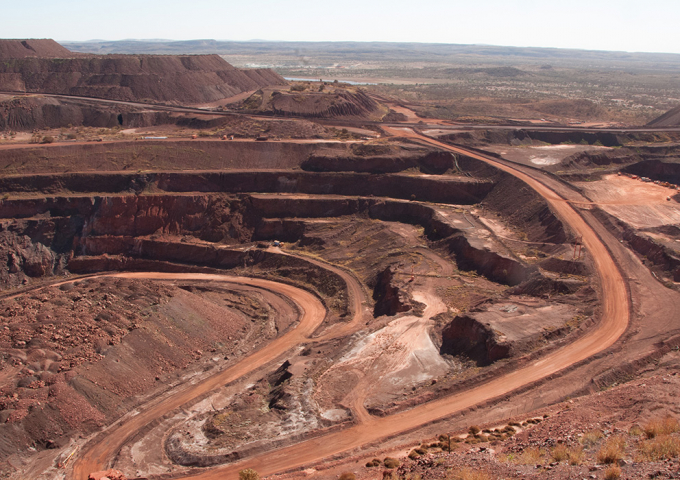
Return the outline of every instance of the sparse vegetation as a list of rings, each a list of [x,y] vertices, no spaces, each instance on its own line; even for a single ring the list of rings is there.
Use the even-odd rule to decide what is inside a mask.
[[[598,430],[593,430],[585,433],[580,439],[582,445],[587,448],[594,446],[603,436],[602,432]]]
[[[614,465],[610,466],[605,470],[604,477],[605,480],[616,480],[620,478],[621,474],[621,468],[617,465]]]
[[[469,434],[474,435],[478,434],[481,431],[479,426],[473,425],[469,427],[468,432]]]
[[[598,462],[608,464],[612,464],[624,458],[626,442],[624,437],[620,436],[613,436],[608,438],[604,444],[597,453],[596,457]]]
[[[676,458],[680,455],[680,438],[669,435],[658,435],[651,439],[642,441],[638,447],[638,458],[643,461],[658,461]]]
[[[390,457],[386,457],[383,462],[385,467],[386,468],[390,469],[397,468],[400,464],[399,460],[395,458]]]
[[[565,444],[561,444],[554,447],[551,451],[551,456],[555,462],[561,462],[569,458],[569,450]]]
[[[518,455],[513,457],[512,461],[517,464],[530,465],[539,463],[542,459],[543,453],[539,448],[535,447],[530,447],[525,449]]]
[[[348,472],[344,472],[339,476],[339,480],[356,480],[356,477],[354,473]]]
[[[669,415],[663,418],[655,418],[649,421],[644,427],[644,432],[647,438],[651,439],[661,435],[668,435],[680,431],[680,426],[677,420]]]

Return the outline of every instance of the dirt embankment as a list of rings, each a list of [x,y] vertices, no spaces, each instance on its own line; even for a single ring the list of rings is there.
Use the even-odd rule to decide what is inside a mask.
[[[465,177],[448,177],[438,178],[401,175],[378,175],[347,173],[317,173],[269,170],[255,171],[239,171],[198,173],[100,174],[78,174],[47,177],[42,176],[9,177],[0,180],[4,192],[22,192],[29,193],[40,191],[87,193],[94,191],[109,193],[150,193],[167,192],[172,193],[209,192],[238,193],[252,192],[275,193],[294,193],[354,196],[379,196],[456,204],[474,204],[482,200],[494,186],[493,182],[469,179]],[[5,200],[9,206],[13,200]]]
[[[390,151],[383,154],[365,155],[337,156],[338,152],[320,152],[312,155],[300,165],[306,171],[324,172],[328,171],[339,172],[343,171],[373,173],[388,173],[399,172],[411,169],[417,169],[424,174],[442,174],[455,169],[455,158],[447,152],[430,152],[426,153],[418,151],[406,152],[397,157]]]
[[[677,251],[645,232],[636,229],[598,208],[595,213],[602,223],[621,240],[626,242],[631,249],[640,255],[645,263],[653,270],[657,270],[658,276],[671,276],[674,282],[680,282],[680,255]],[[680,231],[673,226],[659,227],[650,230],[660,230],[676,238],[680,237]]]
[[[543,198],[521,181],[509,175],[504,175],[497,185],[484,200],[484,206],[495,212],[511,224],[520,227],[527,239],[533,242],[542,242],[558,244],[565,242],[568,234],[561,220],[556,217]]]
[[[647,142],[676,141],[680,138],[680,134],[672,132],[662,133],[646,132],[624,133],[600,132],[560,131],[548,131],[525,129],[509,130],[490,130],[459,132],[440,137],[441,140],[465,146],[481,146],[493,144],[504,144],[516,146],[523,145],[531,145],[537,143],[560,144],[577,144],[600,145],[611,147],[623,146],[629,143],[639,141]]]
[[[680,126],[680,105],[668,111],[659,117],[653,120],[647,124],[647,126],[654,127],[671,127]]]
[[[26,148],[0,149],[0,170],[5,175],[27,175],[32,173],[81,172],[131,171],[186,170],[187,165],[196,170],[230,170],[247,168],[254,169],[294,169],[317,149],[334,145],[321,142],[312,144],[280,142],[257,142],[201,141],[188,139],[170,142],[149,140],[106,143],[93,143],[76,145],[64,144]],[[42,185],[52,182],[35,177],[31,180],[40,189]]]
[[[359,89],[353,92],[349,91],[338,92],[334,94],[320,93],[281,93],[273,96],[270,102],[271,111],[276,115],[291,116],[299,116],[313,118],[356,117],[368,117],[378,111],[379,105],[362,90]]]
[[[44,93],[100,98],[122,101],[140,101],[177,104],[200,104],[213,102],[248,91],[271,85],[285,85],[286,81],[272,70],[259,70],[247,73],[230,65],[218,55],[185,56],[125,55],[83,56],[76,58],[30,58],[8,59],[0,64],[0,90],[5,91]]]
[[[675,184],[680,184],[680,162],[676,161],[667,161],[655,159],[651,159],[635,163],[624,168],[623,171],[630,174],[647,177],[653,180],[663,181]]]
[[[661,145],[647,145],[595,151],[585,151],[576,153],[565,158],[557,164],[542,167],[547,170],[554,171],[564,178],[570,178],[576,180],[581,180],[600,176],[611,171],[621,170],[626,172],[661,180],[663,175],[678,176],[673,171],[673,161],[668,162],[669,157],[677,157],[680,152],[680,149],[676,143]],[[602,167],[610,167],[603,171]],[[651,173],[654,177],[647,174]]]
[[[417,148],[404,144],[396,144],[367,148],[357,148],[352,144],[319,141],[311,143],[281,142],[240,142],[186,139],[173,141],[146,140],[79,144],[61,143],[48,146],[32,146],[28,148],[0,148],[0,171],[4,176],[18,174],[45,173],[123,171],[163,171],[186,170],[188,165],[194,170],[290,169],[301,168],[308,171],[340,172],[353,171],[360,173],[393,173],[417,166],[428,169],[427,173],[440,173],[443,168],[449,165],[450,158],[427,148]],[[476,175],[481,173],[467,166],[463,158],[455,160],[464,172],[485,178],[493,175]],[[353,159],[357,169],[348,169],[341,166],[336,158]],[[329,158],[328,163],[318,168],[312,168],[318,158]],[[360,166],[361,163],[372,164],[370,172]],[[282,124],[290,124],[294,121],[277,120]],[[233,128],[249,127],[240,123]],[[45,182],[34,178],[39,185]]]
[[[125,125],[124,117],[129,118],[134,115],[130,113],[134,108],[127,106],[121,106],[116,109],[102,105],[84,105],[77,102],[70,102],[54,98],[34,96],[36,97],[16,97],[0,103],[0,130],[19,131],[29,131],[37,129],[62,128],[73,126],[81,126],[103,128],[110,128]],[[152,117],[159,124],[170,123],[168,114],[158,113]],[[149,117],[149,114],[138,113],[139,116]]]

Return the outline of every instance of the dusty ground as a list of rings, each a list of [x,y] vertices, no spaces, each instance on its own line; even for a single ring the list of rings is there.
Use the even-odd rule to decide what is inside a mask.
[[[677,225],[680,221],[680,210],[676,201],[669,201],[669,198],[677,194],[677,190],[658,185],[651,182],[647,183],[637,180],[625,175],[606,175],[600,181],[584,182],[573,182],[577,187],[582,188],[586,196],[608,213],[637,229],[642,229],[670,225]]]
[[[310,471],[305,475],[320,479],[335,478],[343,472],[353,472],[358,479],[400,478],[460,478],[464,479],[529,478],[569,479],[576,478],[604,478],[608,471],[620,469],[619,478],[628,479],[653,478],[679,478],[680,470],[677,454],[680,443],[679,414],[676,400],[680,387],[677,370],[680,358],[676,352],[661,358],[658,365],[651,366],[634,381],[585,397],[570,400],[502,422],[476,424],[483,432],[476,438],[468,433],[467,428],[451,431],[442,429],[443,436],[427,438],[397,450],[383,450],[377,455],[361,457],[351,462]],[[489,438],[489,431],[506,429],[509,422],[517,433],[507,439]],[[604,446],[620,438],[623,445],[615,449],[614,462],[604,456]],[[645,432],[654,432],[654,422],[666,423],[668,433],[660,433],[657,425],[656,437],[651,440]],[[387,468],[382,461],[388,457],[397,458],[398,467]],[[377,457],[381,462],[376,466],[368,466],[367,462]],[[448,434],[453,438],[452,453],[448,453]],[[673,446],[666,450],[657,448],[661,441]],[[421,447],[421,453],[412,453],[413,459],[406,455]],[[296,478],[303,475],[283,476],[273,478]]]

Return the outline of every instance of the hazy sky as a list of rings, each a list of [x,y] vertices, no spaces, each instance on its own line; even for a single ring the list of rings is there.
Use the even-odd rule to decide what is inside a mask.
[[[377,0],[108,0],[34,0],[23,2],[0,0],[0,38],[53,38],[59,41],[99,39],[112,40],[136,38],[244,40],[256,39],[302,41],[399,41],[553,47],[612,50],[680,53],[680,0]]]

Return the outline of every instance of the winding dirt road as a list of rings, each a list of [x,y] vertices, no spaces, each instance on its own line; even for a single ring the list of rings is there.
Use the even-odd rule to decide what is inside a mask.
[[[85,447],[73,466],[73,478],[86,480],[91,472],[102,470],[129,438],[151,422],[195,399],[241,377],[274,360],[280,355],[308,339],[325,318],[326,310],[320,300],[309,292],[286,284],[260,279],[222,275],[205,274],[141,273],[121,273],[110,276],[124,278],[166,280],[205,280],[243,284],[276,292],[289,298],[301,309],[302,314],[296,327],[259,350],[243,359],[235,365],[197,384],[183,385],[170,396],[150,406],[145,407],[139,414],[125,419],[121,425],[112,428],[106,432],[95,442]]]
[[[345,430],[331,433],[284,448],[220,467],[204,471],[196,475],[181,477],[187,479],[215,480],[229,478],[236,478],[239,470],[250,466],[265,476],[321,461],[325,458],[350,451],[363,445],[410,430],[427,423],[450,416],[480,403],[506,395],[517,389],[538,381],[605,350],[616,342],[626,330],[629,322],[630,302],[625,282],[606,247],[592,229],[568,203],[536,179],[487,157],[399,129],[395,134],[416,138],[443,149],[477,158],[513,175],[527,183],[548,201],[553,211],[579,235],[583,235],[583,243],[591,253],[601,285],[601,319],[597,326],[574,342],[539,359],[532,364],[496,378],[478,387],[424,404],[407,411],[380,418],[361,418],[362,422]]]
[[[357,424],[347,429],[326,434],[291,446],[268,452],[234,463],[182,478],[213,480],[238,477],[237,472],[246,467],[254,468],[262,475],[277,473],[321,461],[334,455],[345,453],[363,445],[410,430],[427,423],[448,417],[480,403],[506,395],[517,389],[547,377],[607,349],[619,339],[628,326],[630,305],[626,285],[607,248],[592,229],[569,203],[539,181],[509,166],[473,152],[448,145],[403,129],[385,129],[392,133],[417,139],[446,150],[477,158],[513,175],[527,183],[546,199],[555,213],[578,235],[582,235],[584,245],[591,253],[601,285],[601,321],[594,328],[572,343],[541,358],[529,365],[491,380],[475,388],[418,406],[410,410],[379,418],[361,415]],[[123,444],[148,423],[197,397],[260,367],[301,342],[310,341],[309,337],[324,318],[325,312],[319,300],[308,293],[293,287],[262,280],[217,275],[145,274],[119,274],[127,277],[164,279],[179,278],[203,278],[221,281],[238,282],[269,289],[291,297],[304,311],[298,327],[225,371],[197,385],[186,386],[169,397],[149,407],[98,437],[98,441],[86,446],[73,468],[73,478],[85,480],[90,472],[105,468]],[[353,277],[342,271],[335,272],[342,273],[353,298],[355,317],[349,324],[328,333],[323,338],[335,337],[358,326],[361,303],[360,296],[361,288]]]

